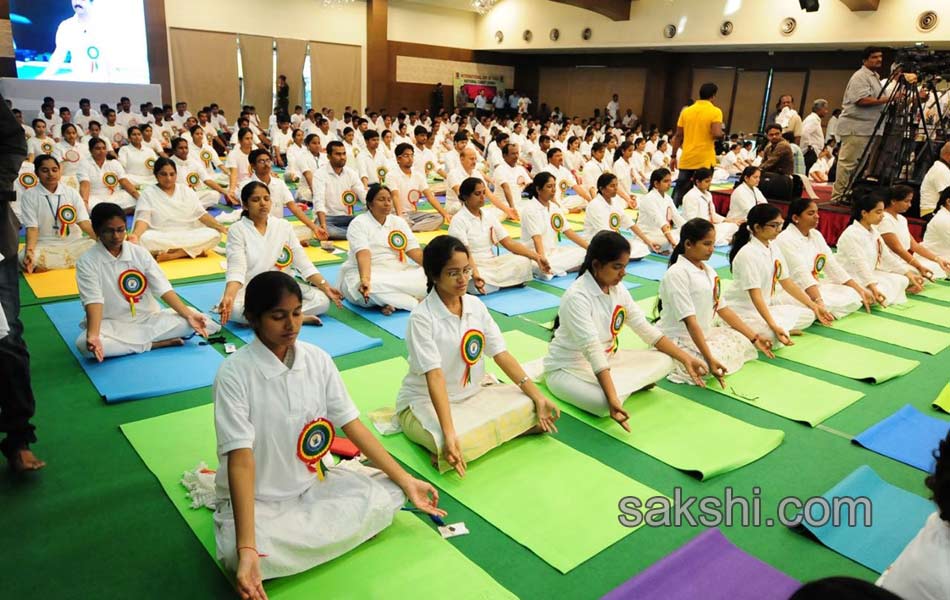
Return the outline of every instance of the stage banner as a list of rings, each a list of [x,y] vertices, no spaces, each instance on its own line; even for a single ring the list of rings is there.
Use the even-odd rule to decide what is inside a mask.
[[[456,107],[469,107],[474,106],[474,101],[480,91],[484,90],[486,99],[490,103],[499,92],[503,92],[506,88],[504,77],[496,75],[484,75],[455,72],[453,85]]]

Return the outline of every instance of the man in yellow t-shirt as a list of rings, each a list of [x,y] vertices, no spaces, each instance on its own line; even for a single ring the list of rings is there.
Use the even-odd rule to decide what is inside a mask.
[[[680,206],[684,196],[692,186],[691,179],[695,170],[702,168],[714,168],[716,164],[715,140],[723,135],[723,115],[721,110],[712,103],[719,88],[713,83],[705,83],[700,88],[700,99],[682,111],[677,122],[677,130],[673,141],[671,169],[679,168],[679,173],[676,181],[673,198],[676,206]],[[677,151],[682,147],[682,154],[677,160]]]

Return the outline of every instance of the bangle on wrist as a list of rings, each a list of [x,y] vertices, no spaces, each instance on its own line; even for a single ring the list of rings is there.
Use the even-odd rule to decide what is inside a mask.
[[[530,379],[526,373],[517,384],[519,388],[523,387],[525,383]]]
[[[240,546],[236,549],[239,555],[241,550],[250,550],[254,552],[258,557],[262,556],[254,546]]]

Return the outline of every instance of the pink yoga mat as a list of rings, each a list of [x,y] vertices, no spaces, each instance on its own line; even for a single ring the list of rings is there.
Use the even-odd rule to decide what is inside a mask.
[[[696,600],[785,600],[802,585],[794,579],[736,547],[717,529],[708,529],[683,546],[604,596],[602,600]]]

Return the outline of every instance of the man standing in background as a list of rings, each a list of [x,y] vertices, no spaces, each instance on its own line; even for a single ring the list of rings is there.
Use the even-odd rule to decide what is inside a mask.
[[[430,106],[430,114],[434,116],[439,115],[444,106],[444,91],[441,82],[438,82],[431,93]]]
[[[705,83],[700,88],[700,99],[681,111],[677,124],[677,129],[673,140],[672,155],[670,170],[676,170],[679,166],[679,172],[674,191],[673,198],[676,206],[680,206],[684,195],[690,190],[693,171],[702,168],[714,168],[717,161],[715,147],[715,140],[723,136],[723,113],[712,101],[719,90],[715,83]],[[682,147],[682,156],[677,160],[677,152]]]
[[[800,145],[804,154],[806,173],[817,160],[819,153],[823,150],[825,143],[824,133],[822,129],[822,119],[828,115],[829,111],[827,99],[816,99],[813,104],[812,111],[803,121]]]

